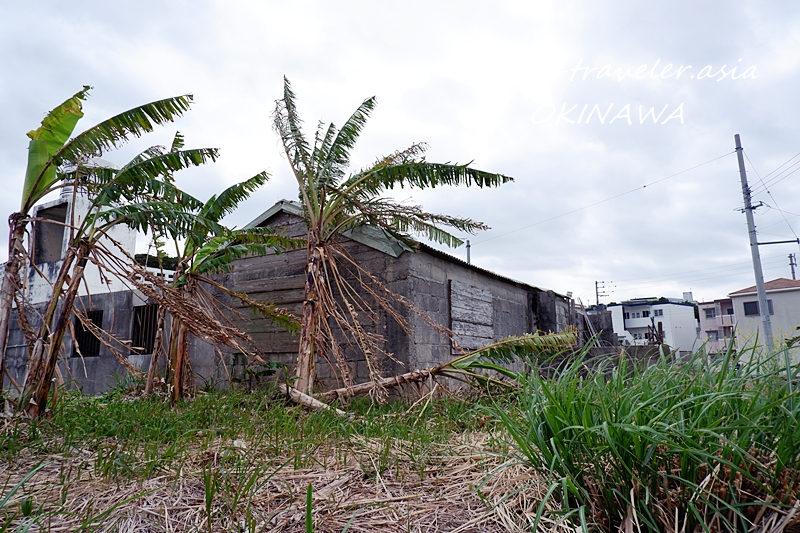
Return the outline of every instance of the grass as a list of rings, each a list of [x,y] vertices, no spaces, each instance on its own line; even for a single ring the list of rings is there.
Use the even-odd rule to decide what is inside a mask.
[[[376,531],[573,531],[580,526],[587,531],[776,532],[800,523],[800,370],[782,351],[766,358],[751,350],[711,358],[702,353],[676,360],[666,357],[645,363],[622,358],[589,363],[585,351],[563,361],[559,369],[519,376],[521,388],[505,396],[433,397],[376,405],[363,398],[345,407],[352,417],[343,419],[330,410],[309,412],[270,390],[205,392],[174,407],[160,398],[142,400],[120,389],[96,398],[64,393],[48,417],[35,420],[5,418],[0,438],[0,531],[46,530],[67,531]]]
[[[397,508],[380,502],[388,497],[377,494],[367,497],[364,492],[384,492],[396,499],[398,491],[414,490],[430,479],[438,494],[438,480],[447,475],[450,460],[478,463],[463,451],[475,434],[484,434],[491,420],[479,402],[443,398],[375,405],[366,400],[354,400],[347,408],[353,418],[342,418],[327,410],[309,412],[269,390],[198,393],[196,398],[173,407],[160,398],[142,400],[118,390],[96,398],[64,393],[48,417],[32,420],[17,418],[6,420],[0,443],[0,460],[7,488],[0,491],[0,500],[16,484],[20,484],[0,513],[0,518],[17,527],[23,523],[22,506],[34,506],[23,519],[46,529],[57,523],[71,524],[70,530],[90,531],[99,526],[118,528],[134,519],[143,532],[176,529],[175,520],[193,524],[178,531],[270,531],[284,514],[305,513],[308,483],[313,481],[313,513],[330,512],[317,501],[331,496],[324,488],[341,479],[348,479],[351,493],[358,487],[357,507],[340,506],[341,525],[329,530],[358,531],[380,513],[397,513]],[[137,507],[162,515],[163,527],[145,526]],[[28,480],[21,480],[22,475],[44,458],[49,466]],[[453,484],[466,490],[478,480],[465,478]],[[315,531],[326,531],[326,521],[314,515]],[[183,518],[163,518],[164,511],[182,514]],[[348,526],[346,522],[358,512],[359,519]],[[417,503],[431,506],[425,497]]]
[[[663,357],[652,365],[621,359],[587,372],[584,359],[575,359],[550,380],[533,373],[526,379],[517,409],[497,408],[493,411],[506,427],[519,459],[548,478],[549,489],[538,509],[536,520],[543,518],[546,509],[571,524],[604,531],[749,531],[785,515],[788,509],[797,506],[800,489],[800,400],[798,396],[798,366],[790,364],[788,354],[780,352],[764,359],[751,349],[740,357],[731,352],[712,360],[700,353],[678,361]]]

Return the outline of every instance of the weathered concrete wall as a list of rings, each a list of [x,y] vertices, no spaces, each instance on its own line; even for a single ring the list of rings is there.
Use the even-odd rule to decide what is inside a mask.
[[[359,311],[360,321],[366,331],[385,338],[382,348],[395,358],[380,357],[382,374],[393,375],[415,369],[435,366],[451,359],[460,352],[454,348],[447,336],[437,331],[417,311],[426,315],[430,321],[452,329],[459,335],[459,344],[465,349],[474,349],[509,336],[538,331],[561,331],[569,325],[576,325],[576,316],[572,301],[550,291],[545,291],[512,281],[463,263],[448,255],[425,246],[418,252],[403,252],[398,257],[343,237],[339,243],[358,267],[370,273],[387,289],[409,300],[412,307],[396,303],[393,307],[411,326],[410,332],[406,331],[363,290],[356,290],[367,306],[376,311],[373,321]],[[306,255],[305,249],[238,260],[225,282],[233,291],[246,293],[254,299],[274,303],[300,316],[303,297]],[[251,335],[273,361],[283,363],[293,372],[299,339],[251,312],[248,308],[232,303],[233,309],[242,315],[233,319],[237,325]],[[355,382],[367,381],[370,376],[363,354],[338,334],[338,343],[346,356],[349,371]],[[291,236],[306,236],[305,225],[299,217],[280,211],[271,218],[262,222]],[[324,360],[318,364],[318,377],[323,387],[340,386],[335,373]],[[346,260],[339,260],[340,269],[346,280],[357,286],[358,269]],[[227,353],[226,359],[236,359],[236,354]]]
[[[491,295],[491,327],[478,317],[473,331],[482,331],[483,345],[509,336],[527,333],[533,331],[533,320],[529,302],[529,292],[524,288],[476,271],[467,266],[422,251],[417,253],[404,253],[399,260],[409,262],[408,288],[406,293],[418,308],[422,310],[436,323],[452,328],[452,284],[459,284],[474,288],[478,294],[487,293]],[[414,334],[411,339],[409,363],[413,369],[435,366],[451,359],[457,354],[447,337],[436,331],[417,315],[412,315]],[[464,344],[466,349],[474,348],[474,336],[461,335],[468,338]],[[470,332],[461,328],[462,323],[469,324],[468,320],[457,320],[455,329],[460,329],[457,333]],[[485,300],[480,295],[472,305],[477,309]],[[458,295],[455,303],[458,309]],[[490,329],[491,339],[487,338]]]
[[[597,311],[587,314],[588,319],[590,320],[595,331],[600,334],[598,340],[598,346],[618,346],[618,339],[613,330],[612,315],[611,311],[605,310],[603,311]]]
[[[101,344],[98,356],[73,356],[73,341],[68,329],[62,344],[63,358],[59,365],[59,370],[68,386],[77,388],[88,394],[97,394],[111,389],[117,381],[125,377],[128,373],[107,347]],[[129,290],[115,293],[98,294],[88,297],[79,297],[76,301],[76,308],[88,311],[103,311],[102,328],[121,341],[130,340],[132,332],[134,296]],[[28,344],[15,316],[10,327],[8,357],[8,368],[17,383],[21,384],[24,379],[28,358]],[[119,352],[127,356],[129,351],[126,345],[114,343]],[[38,327],[39,321],[34,313],[29,319],[32,327]],[[36,306],[39,312],[43,311],[43,304]],[[67,364],[62,364],[65,359]]]
[[[234,291],[246,293],[255,300],[274,303],[298,316],[302,313],[305,280],[306,250],[302,249],[276,254],[271,252],[264,256],[246,258],[235,262],[233,271],[225,279],[226,286]],[[230,304],[234,311],[233,322],[251,336],[272,361],[286,365],[289,372],[294,372],[300,336],[291,334],[237,302],[231,300]],[[406,277],[402,263],[390,256],[359,243],[344,238],[341,244],[356,264],[375,275],[392,290],[403,294]],[[408,339],[401,327],[366,294],[360,293],[375,311],[378,319],[374,322],[363,316],[361,321],[366,331],[388,339],[382,348],[404,363],[408,361]],[[363,355],[343,339],[339,338],[341,348],[346,355],[349,372],[356,383],[369,380],[369,371]],[[302,219],[285,213],[280,213],[269,220],[269,225],[291,236],[305,236],[306,230]],[[323,387],[342,386],[325,360],[318,362],[318,378]],[[244,359],[239,355],[223,349],[235,375],[241,376]],[[340,261],[340,269],[346,280],[355,285],[356,269],[345,261]],[[388,375],[406,370],[387,358],[381,358],[383,372]]]

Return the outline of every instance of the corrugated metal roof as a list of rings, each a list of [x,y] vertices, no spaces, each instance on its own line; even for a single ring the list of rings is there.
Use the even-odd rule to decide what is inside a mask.
[[[391,256],[398,257],[407,251],[413,251],[405,244],[387,235],[378,228],[365,226],[344,232],[344,236]],[[489,270],[483,269],[423,243],[418,243],[420,250],[428,254],[502,281],[519,286],[543,291],[547,290],[506,277]],[[258,227],[280,212],[284,212],[303,217],[302,208],[298,202],[286,200],[281,200],[246,225],[245,228]],[[567,299],[566,295],[553,292],[560,297]]]

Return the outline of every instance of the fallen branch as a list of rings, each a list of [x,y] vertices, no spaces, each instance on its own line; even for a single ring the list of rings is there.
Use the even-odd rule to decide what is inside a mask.
[[[345,418],[348,418],[348,414],[341,410],[330,406],[292,387],[290,387],[282,383],[278,383],[277,387],[281,393],[286,395],[294,401],[313,410],[322,409],[326,409],[333,410],[338,415]]]
[[[511,379],[513,384],[519,380],[518,374],[496,363],[509,364],[519,359],[544,353],[554,354],[561,353],[565,350],[574,347],[577,337],[573,330],[562,333],[541,335],[533,334],[506,338],[477,350],[457,357],[441,365],[429,369],[417,370],[389,378],[382,378],[368,382],[321,393],[318,397],[328,400],[339,398],[343,400],[373,391],[376,387],[386,389],[407,383],[419,383],[437,376],[465,379],[474,379],[510,387],[509,382],[504,382],[478,372],[489,370]]]
[[[379,381],[379,386],[385,388],[394,387],[406,383],[419,383],[435,376],[432,369],[426,369],[424,370],[417,370],[400,375],[387,378],[381,378]],[[328,400],[337,399],[346,399],[363,394],[369,393],[376,385],[374,381],[367,382],[348,387],[341,388],[329,391],[319,394],[319,397]]]

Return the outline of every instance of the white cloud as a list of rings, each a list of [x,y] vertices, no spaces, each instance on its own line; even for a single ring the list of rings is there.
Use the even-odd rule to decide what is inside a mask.
[[[192,146],[220,146],[223,157],[216,165],[181,176],[181,184],[202,197],[268,168],[274,178],[230,219],[241,226],[279,198],[295,198],[294,183],[269,122],[275,99],[280,98],[283,74],[291,79],[308,129],[320,119],[341,124],[365,97],[378,95],[379,105],[354,155],[354,167],[419,140],[430,143],[429,160],[466,162],[515,176],[518,182],[494,191],[413,191],[413,198],[432,210],[468,216],[489,223],[493,231],[472,238],[475,263],[532,284],[575,294],[594,302],[594,280],[622,280],[609,300],[653,294],[675,296],[692,287],[696,295],[715,298],[753,283],[746,264],[749,256],[735,158],[731,156],[647,188],[548,222],[540,222],[612,197],[732,151],[734,133],[740,133],[750,159],[762,176],[800,151],[796,133],[798,70],[798,9],[794,2],[746,2],[734,11],[726,2],[615,3],[531,1],[484,2],[191,2],[115,4],[87,0],[58,5],[5,3],[0,9],[0,96],[7,105],[0,130],[0,165],[5,193],[0,199],[0,212],[11,213],[17,206],[29,130],[36,127],[45,112],[87,83],[95,86],[82,127],[143,102],[185,92],[196,94],[194,110],[177,124],[106,157],[120,163],[148,144],[166,143],[179,128]],[[597,79],[596,75],[570,81],[567,71],[578,64],[636,69],[656,62],[693,66],[685,74],[697,76],[703,67],[756,66],[758,79]],[[584,106],[613,110],[604,125],[594,116],[589,123],[534,123],[532,116],[542,105],[552,105],[557,111],[576,104],[575,120]],[[790,212],[799,212],[798,173],[773,186],[773,197],[757,197]],[[682,103],[684,123],[639,124],[638,109],[668,105],[667,117]],[[767,277],[788,276],[788,247],[765,250]],[[777,210],[760,209],[757,222],[766,234],[793,235]],[[633,123],[610,120],[628,103]]]

